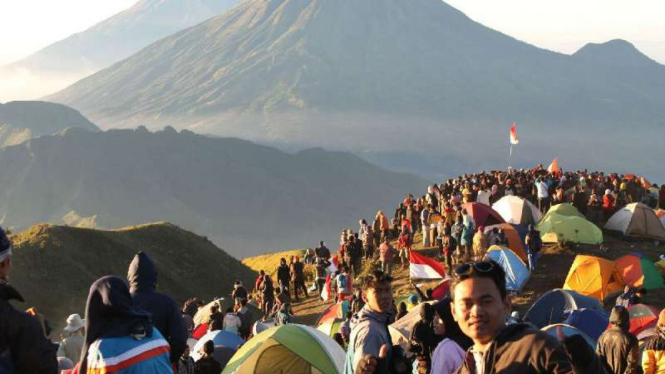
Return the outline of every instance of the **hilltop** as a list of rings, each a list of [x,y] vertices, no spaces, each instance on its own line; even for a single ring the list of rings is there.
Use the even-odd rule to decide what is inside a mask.
[[[46,316],[56,328],[56,335],[68,315],[74,313],[83,314],[89,287],[95,280],[104,275],[117,275],[126,279],[128,266],[136,253],[140,251],[148,253],[153,259],[158,269],[158,291],[167,293],[180,304],[193,295],[208,301],[216,296],[223,296],[231,290],[235,279],[240,279],[248,283],[253,281],[255,273],[205,238],[168,223],[160,222],[108,231],[42,224],[30,228],[10,237],[14,246],[12,261],[11,283],[20,291],[27,302],[18,307],[24,309],[33,306]]]
[[[639,53],[630,43],[612,41],[570,56],[538,48],[481,25],[441,0],[373,0],[342,2],[335,0],[247,0],[221,15],[152,44],[118,64],[94,74],[48,98],[78,108],[104,128],[146,127],[159,128],[168,125],[208,134],[237,137],[287,147],[319,147],[358,151],[377,164],[424,174],[441,168],[440,160],[446,160],[446,175],[462,174],[465,170],[505,167],[508,126],[515,121],[526,126],[514,166],[545,156],[548,160],[557,155],[567,165],[633,170],[655,178],[662,168],[655,159],[634,149],[657,149],[655,138],[641,134],[663,134],[665,67]],[[589,138],[593,144],[614,144],[589,150]]]
[[[56,135],[45,135],[15,146],[0,148],[0,225],[22,229],[41,222],[63,223],[87,227],[114,228],[154,221],[168,221],[206,236],[238,258],[308,243],[314,244],[321,240],[329,241],[350,216],[372,217],[380,207],[388,207],[406,191],[423,191],[427,185],[425,181],[411,175],[389,172],[348,153],[311,149],[292,154],[272,148],[233,138],[213,138],[171,128],[152,133],[144,129],[95,132],[72,128]]]

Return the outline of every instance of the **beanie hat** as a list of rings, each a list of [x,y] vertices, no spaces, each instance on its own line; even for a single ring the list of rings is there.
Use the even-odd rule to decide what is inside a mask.
[[[12,254],[12,248],[11,243],[8,238],[3,229],[0,226],[0,262],[3,261]]]

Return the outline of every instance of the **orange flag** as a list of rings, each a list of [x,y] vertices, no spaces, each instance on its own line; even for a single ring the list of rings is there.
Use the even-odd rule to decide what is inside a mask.
[[[554,159],[547,169],[549,173],[559,173],[559,168],[557,160],[559,159],[555,158]]]

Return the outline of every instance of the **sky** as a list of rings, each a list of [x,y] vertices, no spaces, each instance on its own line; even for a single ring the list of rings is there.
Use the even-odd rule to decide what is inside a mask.
[[[665,65],[665,23],[662,18],[665,13],[665,1],[655,0],[556,0],[448,0],[449,4],[464,12],[471,18],[487,26],[539,47],[570,54],[589,42],[603,42],[618,38],[628,40],[651,58]],[[52,43],[84,30],[98,22],[132,5],[137,0],[0,0],[0,66],[15,61]]]

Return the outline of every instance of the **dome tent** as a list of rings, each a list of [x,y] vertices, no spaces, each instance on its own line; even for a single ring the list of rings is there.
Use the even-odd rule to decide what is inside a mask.
[[[591,309],[603,312],[603,307],[597,299],[582,295],[572,290],[554,289],[543,294],[533,303],[524,316],[524,321],[531,323],[540,328],[542,328],[551,324],[560,323],[565,321],[565,315],[571,311],[581,309]]]
[[[506,274],[506,289],[509,291],[521,291],[528,281],[530,277],[530,272],[526,264],[509,248],[493,245],[488,250],[486,257],[498,263],[504,270]]]
[[[215,331],[210,331],[197,341],[191,351],[191,357],[196,361],[200,359],[202,355],[203,345],[209,340],[213,341],[215,348],[213,354],[213,356],[223,367],[235,353],[238,347],[244,343],[244,340],[235,333],[229,331],[217,330]]]
[[[619,273],[615,269],[613,261],[598,257],[585,255],[577,255],[569,271],[563,288],[569,290],[573,290],[583,295],[590,296],[602,301],[611,294],[621,291],[624,285]]]
[[[513,225],[506,223],[502,223],[502,224],[487,226],[484,231],[486,238],[492,230],[494,228],[502,229],[506,237],[508,243],[508,247],[524,262],[528,261],[528,259],[524,243],[524,239],[518,229],[524,226]]]
[[[626,284],[635,287],[643,287],[648,290],[661,288],[665,287],[662,275],[654,263],[647,257],[636,253],[623,256],[616,260],[615,261],[615,267]]]
[[[535,224],[542,219],[542,214],[537,207],[527,200],[517,196],[508,195],[503,197],[491,206],[507,223],[518,224]]]
[[[640,203],[633,203],[627,205],[612,215],[605,225],[605,229],[618,232],[626,236],[665,240],[665,228],[652,209],[645,205]]]
[[[501,215],[495,211],[490,207],[486,205],[481,203],[472,202],[470,203],[466,203],[462,205],[462,209],[466,209],[467,213],[474,219],[476,228],[481,226],[485,226],[503,223],[504,221]]]
[[[542,241],[545,243],[567,242],[592,245],[603,243],[603,238],[602,231],[595,225],[581,216],[573,215],[566,215],[554,212],[548,212],[545,218],[537,225],[536,229],[540,231]]]
[[[562,342],[566,338],[574,335],[578,335],[582,336],[592,349],[596,349],[596,341],[595,341],[585,333],[577,328],[566,324],[555,324],[542,328],[541,330],[557,338]]]
[[[230,360],[222,373],[227,374],[267,374],[282,373],[305,374],[339,374],[343,372],[345,354],[341,347],[331,338],[323,333],[311,327],[297,324],[288,324],[270,328],[255,336],[242,346]]]

